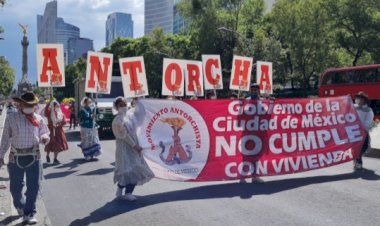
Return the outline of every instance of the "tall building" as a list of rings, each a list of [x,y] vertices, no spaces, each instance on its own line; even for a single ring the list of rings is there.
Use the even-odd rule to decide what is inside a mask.
[[[145,0],[145,24],[144,31],[145,35],[149,35],[155,28],[161,28],[164,32],[165,33],[173,33],[174,11],[174,0]]]
[[[106,46],[107,46],[111,45],[112,41],[118,37],[133,38],[133,23],[132,16],[131,14],[115,12],[109,15],[108,15],[106,23]]]
[[[145,0],[145,23],[144,34],[148,35],[156,28],[160,28],[165,32],[163,33],[168,33],[177,34],[181,32],[188,26],[188,22],[181,16],[177,8],[178,3],[182,0]],[[272,9],[275,0],[266,0],[268,11]]]
[[[87,52],[89,51],[93,51],[94,49],[93,44],[93,40],[85,38],[70,38],[68,41],[68,64],[72,64],[77,60],[82,57],[85,58],[87,57]]]
[[[68,55],[69,57],[68,43],[70,39],[75,39],[80,37],[80,30],[79,28],[75,26],[64,22],[65,21],[61,18],[57,18],[56,23],[56,31],[57,43],[63,43],[64,49],[64,54],[65,64],[68,64]]]
[[[183,31],[183,29],[187,27],[188,25],[187,20],[185,20],[185,18],[181,16],[179,10],[178,12],[177,4],[182,0],[174,0],[173,11],[173,34],[177,34]]]
[[[37,15],[37,25],[38,43],[62,43],[64,47],[64,54],[65,64],[69,64],[69,39],[80,39],[80,29],[77,27],[66,22],[61,18],[57,16],[57,11],[58,5],[56,0],[46,3],[45,11],[43,15]],[[82,53],[84,47],[78,47]],[[87,50],[93,50],[93,46],[92,48]],[[75,56],[79,54],[74,53]]]
[[[38,43],[55,43],[57,42],[56,35],[55,31],[56,31],[57,9],[57,4],[56,0],[51,2],[47,3],[45,8],[44,15],[37,15],[37,25]]]

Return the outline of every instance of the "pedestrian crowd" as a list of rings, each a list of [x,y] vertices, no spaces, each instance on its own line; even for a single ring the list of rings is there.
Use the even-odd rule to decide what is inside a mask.
[[[34,94],[28,92],[19,97],[12,98],[14,102],[9,106],[1,140],[0,151],[0,166],[5,165],[4,156],[9,150],[9,161],[7,165],[9,173],[10,185],[10,191],[13,198],[13,204],[25,224],[37,224],[35,216],[37,195],[39,191],[42,172],[40,143],[45,146],[46,163],[60,164],[58,155],[68,150],[67,140],[63,128],[66,124],[66,118],[61,110],[59,102],[51,98],[42,111],[43,117],[35,112],[38,101]],[[129,110],[127,100],[123,97],[117,97],[114,101],[113,105],[116,115],[112,123],[112,130],[115,137],[116,148],[115,157],[114,182],[117,186],[116,198],[131,201],[137,200],[133,193],[136,185],[141,185],[152,179],[154,175],[143,158],[142,151],[136,131],[138,124],[142,116],[142,106],[138,99],[133,99]],[[95,120],[97,112],[94,102],[90,97],[85,97],[81,102],[81,108],[79,112],[80,135],[81,141],[79,145],[86,160],[97,158],[102,152]],[[368,95],[360,91],[355,97],[355,108],[368,134],[375,114],[369,106]],[[255,100],[267,99],[273,100],[275,99],[267,95],[261,95],[258,84],[252,84],[250,94],[244,99]],[[359,170],[363,168],[362,156],[368,148],[369,140],[367,136],[359,158],[354,161],[354,170]],[[75,103],[70,103],[70,128],[76,128],[78,122],[75,112]],[[208,99],[216,99],[216,92],[207,93]],[[231,93],[231,99],[240,98],[240,93]],[[25,184],[27,189],[24,196],[22,192]],[[51,161],[51,152],[55,158]],[[172,95],[169,99],[176,99]]]

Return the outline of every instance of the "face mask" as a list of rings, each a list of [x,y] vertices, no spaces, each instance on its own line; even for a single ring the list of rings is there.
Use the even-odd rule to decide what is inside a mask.
[[[128,108],[126,107],[120,107],[118,111],[123,114],[126,114],[128,110]]]
[[[360,105],[361,105],[361,100],[357,98],[356,100],[355,98],[355,104]]]
[[[32,107],[28,108],[25,108],[21,110],[26,114],[32,114],[34,112],[34,108]]]

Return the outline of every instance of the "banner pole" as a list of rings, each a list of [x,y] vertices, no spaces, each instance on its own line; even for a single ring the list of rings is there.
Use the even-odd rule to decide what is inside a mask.
[[[53,100],[53,93],[52,78],[52,74],[51,70],[49,71],[50,77],[49,75],[50,79],[50,98],[49,105],[48,107],[50,108],[50,112],[53,111],[55,111],[55,109],[52,109],[51,103]],[[55,131],[55,125],[53,125],[53,134],[54,138],[56,134]],[[51,117],[50,115],[49,117]]]
[[[93,124],[93,128],[97,127],[96,126],[96,120],[97,112],[96,114],[97,110],[98,99],[99,83],[99,79],[98,82],[95,95],[95,104],[94,113]]]
[[[133,80],[134,76],[135,71],[133,70],[131,70],[131,83],[135,85],[136,85],[134,79]],[[133,88],[135,88],[134,91],[134,95],[135,97],[133,98],[137,98],[137,94],[136,87]],[[137,85],[139,85],[138,83]]]
[[[215,83],[214,81],[213,87],[214,87],[213,91],[216,98],[217,100],[216,87]],[[214,74],[214,69],[212,66],[211,71],[212,69],[212,74]]]

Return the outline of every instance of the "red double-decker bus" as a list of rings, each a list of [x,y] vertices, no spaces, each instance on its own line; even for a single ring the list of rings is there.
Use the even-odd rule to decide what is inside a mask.
[[[358,66],[352,67],[334,68],[326,70],[321,76],[319,82],[319,97],[328,97],[345,95],[349,95],[353,96],[360,91],[363,91],[368,94],[370,101],[370,105],[378,119],[380,115],[380,64],[373,64],[375,65]]]

